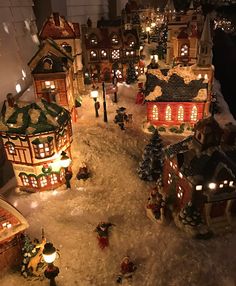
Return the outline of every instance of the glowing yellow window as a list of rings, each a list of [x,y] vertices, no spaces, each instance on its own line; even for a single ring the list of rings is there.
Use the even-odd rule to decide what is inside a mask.
[[[190,116],[191,121],[197,121],[197,107],[195,106],[194,105],[191,111],[191,118]]]
[[[178,121],[183,121],[184,119],[184,110],[182,106],[179,106],[178,113]]]
[[[169,121],[171,120],[171,115],[172,111],[170,106],[169,105],[166,107],[165,118],[168,122]]]
[[[158,120],[158,109],[156,105],[154,105],[153,108],[152,112],[152,116],[154,120]]]

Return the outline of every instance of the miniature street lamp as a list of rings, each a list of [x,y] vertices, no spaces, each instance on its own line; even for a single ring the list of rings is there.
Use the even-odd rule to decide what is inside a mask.
[[[147,36],[148,44],[150,44],[150,33],[151,29],[148,25],[146,28]]]
[[[59,268],[55,266],[54,266],[53,262],[54,262],[56,258],[57,252],[55,248],[52,243],[46,243],[44,247],[43,254],[42,253],[45,262],[48,264],[46,269],[44,272],[45,277],[50,280],[50,286],[56,286],[55,277],[57,277],[59,273]]]
[[[139,48],[139,57],[141,57],[141,51],[143,51],[144,46],[143,48],[142,44]]]
[[[105,88],[105,84],[103,81],[102,85],[103,91],[103,102],[104,116],[104,122],[108,122],[107,114],[106,105],[106,93]]]
[[[99,117],[98,108],[99,110],[99,102],[97,100],[98,96],[98,92],[97,88],[95,88],[94,84],[90,93],[91,99],[92,97],[94,101],[95,113],[96,117]]]
[[[70,166],[71,162],[70,156],[69,158],[64,150],[61,154],[61,162],[60,160],[61,165],[65,170],[65,175],[66,185],[67,189],[70,189],[71,188],[70,181],[72,177],[72,171],[67,168]]]
[[[116,70],[114,68],[114,74],[112,79],[114,90],[114,102],[117,103],[118,102],[117,99],[117,85],[118,79],[116,74]]]

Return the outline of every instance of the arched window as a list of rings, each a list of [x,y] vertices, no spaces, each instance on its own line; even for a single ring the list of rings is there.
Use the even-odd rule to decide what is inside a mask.
[[[51,70],[53,66],[53,62],[51,58],[48,57],[44,59],[43,62],[43,69],[46,70]]]
[[[191,112],[190,120],[193,121],[197,121],[198,118],[196,117],[198,117],[197,114],[198,116],[197,111],[197,107],[195,106],[193,106]]]
[[[183,198],[184,193],[183,189],[179,186],[177,192],[177,196],[179,200],[182,200]]]
[[[108,52],[105,50],[101,50],[101,59],[108,59]]]
[[[179,106],[178,111],[178,121],[183,121],[184,119],[184,111],[183,106]]]
[[[181,47],[181,54],[180,52],[181,57],[188,57],[189,55],[189,46],[187,44],[183,44]]]
[[[112,34],[111,39],[111,44],[114,45],[118,45],[119,43],[119,38],[117,34]]]
[[[165,118],[167,121],[171,121],[172,111],[170,106],[169,105],[166,107]]]
[[[154,105],[152,111],[152,116],[153,120],[158,120],[158,109],[156,105]]]
[[[93,60],[97,60],[98,58],[98,52],[94,50],[93,49],[90,53],[90,59]]]
[[[97,46],[98,42],[98,38],[95,34],[91,34],[93,35],[90,35],[89,41],[92,46]]]

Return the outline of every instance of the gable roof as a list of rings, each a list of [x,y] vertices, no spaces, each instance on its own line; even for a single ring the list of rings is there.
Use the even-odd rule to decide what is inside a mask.
[[[57,13],[52,13],[49,17],[44,23],[42,28],[39,34],[40,39],[45,39],[49,38],[56,39],[67,39],[80,38],[80,33],[79,24],[77,23],[71,23]]]
[[[23,231],[29,227],[28,223],[21,213],[1,196],[0,197],[0,224],[1,222],[0,229],[0,242],[2,242],[16,234]],[[8,223],[8,226],[4,227],[3,226],[4,223]]]

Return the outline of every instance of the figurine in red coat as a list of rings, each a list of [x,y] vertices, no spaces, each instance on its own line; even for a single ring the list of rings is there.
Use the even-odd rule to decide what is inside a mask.
[[[131,279],[133,274],[136,270],[137,268],[135,264],[130,260],[129,256],[125,256],[122,260],[120,267],[120,274],[117,278],[117,283],[122,283],[122,280],[125,278],[130,280]]]
[[[114,224],[107,222],[103,222],[99,223],[95,230],[96,231],[98,235],[97,236],[99,246],[102,250],[109,246],[109,228],[113,226],[114,226]]]
[[[136,96],[136,100],[135,103],[138,104],[143,104],[144,102],[145,97],[143,91],[143,83],[141,82],[137,84],[139,85],[138,86],[139,90]]]

